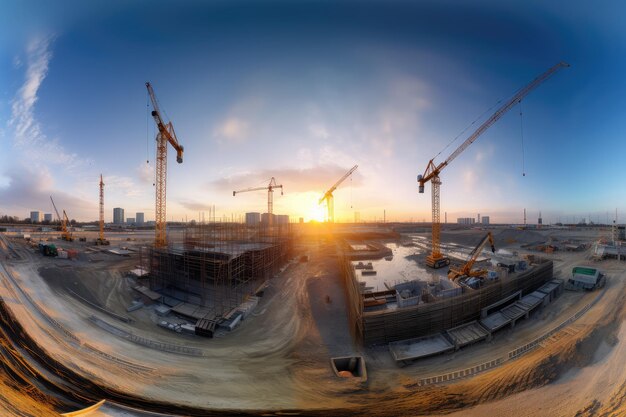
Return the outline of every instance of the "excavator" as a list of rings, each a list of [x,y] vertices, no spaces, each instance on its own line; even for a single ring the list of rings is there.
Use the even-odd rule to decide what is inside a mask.
[[[448,279],[455,281],[460,278],[465,276],[470,277],[483,277],[487,274],[487,270],[481,269],[471,270],[488,241],[491,247],[491,252],[495,254],[495,246],[492,234],[493,233],[489,232],[487,234],[470,253],[469,257],[465,264],[458,269],[452,266],[449,268]]]

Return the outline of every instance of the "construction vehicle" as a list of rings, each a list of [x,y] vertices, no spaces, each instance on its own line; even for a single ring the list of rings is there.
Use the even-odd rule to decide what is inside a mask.
[[[451,265],[448,275],[449,280],[456,280],[464,276],[471,277],[484,277],[488,271],[483,269],[472,270],[472,269],[478,257],[482,252],[488,241],[490,245],[491,252],[495,254],[495,246],[492,234],[490,231],[487,234],[470,253],[466,262],[458,269]]]
[[[351,175],[358,167],[358,165],[355,165],[335,183],[332,187],[328,189],[320,199],[318,204],[322,204],[325,200],[327,203],[327,209],[328,213],[327,218],[327,222],[334,223],[334,198],[333,193],[341,183]]]
[[[570,66],[564,62],[560,62],[549,69],[520,90],[500,107],[465,140],[446,160],[437,165],[434,162],[434,158],[429,161],[423,174],[417,176],[417,181],[419,185],[419,193],[424,193],[424,187],[426,183],[430,181],[432,186],[432,249],[426,260],[427,266],[434,268],[440,268],[450,264],[449,258],[444,256],[441,252],[440,243],[440,188],[441,184],[440,175],[441,171],[447,166],[480,136],[506,113],[518,103],[529,93],[557,71],[562,68]]]
[[[63,216],[62,218],[53,200],[52,196],[50,196],[51,201],[57,217],[61,224],[61,230],[62,234],[61,236],[62,240],[69,241],[73,241],[74,239],[71,233],[68,228],[69,220],[67,217],[65,210],[63,210]]]
[[[274,189],[279,188],[281,189],[281,197],[283,194],[283,185],[277,184],[275,179],[276,178],[272,177],[269,182],[268,186],[256,187],[233,191],[233,196],[239,193],[255,191],[266,190],[268,191],[267,203],[268,207],[268,226],[271,227],[273,223],[273,195]]]
[[[183,155],[184,147],[179,144],[173,125],[171,121],[165,123],[161,115],[157,99],[150,83],[146,81],[146,86],[152,103],[153,109],[151,114],[158,128],[156,139],[157,144],[156,149],[156,179],[155,184],[156,192],[155,215],[155,240],[154,244],[155,248],[162,248],[167,246],[166,229],[166,190],[167,168],[167,155],[168,143],[176,150],[177,154],[176,160],[179,164],[183,162]]]
[[[99,187],[99,236],[94,243],[97,245],[110,245],[110,242],[104,238],[104,186],[103,179],[101,173]]]

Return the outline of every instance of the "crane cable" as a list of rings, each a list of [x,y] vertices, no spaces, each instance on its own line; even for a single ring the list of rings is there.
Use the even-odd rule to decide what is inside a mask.
[[[149,106],[149,94],[147,90],[146,92],[146,146],[147,158],[146,163],[149,164],[149,113],[150,115]]]
[[[441,150],[433,159],[434,160],[435,159],[440,155],[448,148],[462,135],[471,127],[477,122],[482,119],[485,115],[491,111],[502,102],[502,99],[499,99],[496,103],[486,110],[481,114],[473,121],[468,125]]]
[[[353,193],[352,185],[353,187],[352,180],[352,175],[350,175],[350,207],[352,210],[353,206],[353,196],[352,191]]]
[[[525,178],[525,165],[524,144],[523,123],[523,116],[521,100],[518,101],[519,105],[520,123],[520,134],[521,138],[522,154],[522,174]]]

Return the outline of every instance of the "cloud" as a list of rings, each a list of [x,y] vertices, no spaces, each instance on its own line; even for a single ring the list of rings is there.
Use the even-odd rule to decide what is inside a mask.
[[[195,201],[178,201],[178,205],[179,204],[183,207],[188,210],[197,211],[208,211],[212,209],[214,205],[202,203]]]
[[[124,176],[108,175],[103,179],[105,183],[107,188],[113,191],[121,192],[124,196],[129,197],[135,197],[139,196],[143,194],[142,190],[136,185],[132,178]]]
[[[276,178],[277,183],[284,186],[285,193],[294,192],[308,192],[312,191],[321,193],[329,188],[351,168],[351,166],[327,165],[317,165],[306,168],[294,168],[268,169],[251,173],[242,173],[220,178],[211,182],[211,186],[217,190],[224,191],[231,191],[250,187],[265,186],[269,181],[272,176]],[[363,183],[357,170],[353,175],[352,185],[358,187]]]
[[[54,38],[53,36],[37,38],[30,42],[27,48],[25,80],[12,101],[11,114],[8,125],[13,131],[15,148],[28,151],[29,161],[36,165],[44,165],[50,162],[72,169],[87,164],[89,160],[79,158],[77,154],[68,152],[59,144],[58,140],[49,138],[44,134],[40,125],[35,116],[35,105],[39,99],[38,92],[47,75],[50,61],[52,57],[50,46]]]
[[[141,183],[149,184],[153,184],[155,180],[155,170],[153,164],[141,163],[136,169],[139,179]]]
[[[214,136],[219,140],[225,140],[233,142],[241,142],[245,140],[248,136],[248,123],[240,118],[234,117],[229,117],[221,123],[214,131]]]
[[[50,201],[50,195],[52,195],[60,212],[67,209],[69,218],[79,218],[86,212],[93,213],[92,217],[96,218],[96,204],[76,197],[69,193],[61,191],[53,191],[50,187],[53,182],[51,174],[46,170],[33,171],[24,166],[20,170],[15,169],[5,174],[8,185],[0,189],[0,199],[3,203],[3,209],[10,213],[17,213],[19,217],[27,217],[29,210],[41,210],[52,213],[54,210]]]

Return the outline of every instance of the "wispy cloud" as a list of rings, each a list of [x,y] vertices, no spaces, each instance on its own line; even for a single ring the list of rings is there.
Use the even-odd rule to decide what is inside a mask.
[[[311,167],[300,169],[294,168],[272,169],[258,171],[253,173],[249,172],[237,174],[212,181],[211,186],[218,190],[223,191],[245,188],[251,186],[259,186],[266,185],[273,175],[276,179],[277,183],[284,185],[286,193],[293,192],[323,192],[333,184],[343,175],[347,172],[350,166],[328,165],[316,165]],[[360,186],[362,181],[358,171],[353,174],[354,179],[352,183],[353,186]]]
[[[48,73],[49,65],[53,55],[51,49],[51,45],[54,40],[54,36],[36,38],[28,44],[26,52],[26,65],[25,80],[12,101],[12,114],[7,126],[13,130],[15,148],[28,150],[29,161],[34,164],[39,165],[51,162],[72,169],[85,164],[90,161],[79,158],[77,154],[69,152],[55,139],[51,139],[46,136],[35,116],[35,106],[39,98],[38,93],[41,86]],[[20,63],[17,67],[22,67],[21,60],[17,59]]]

